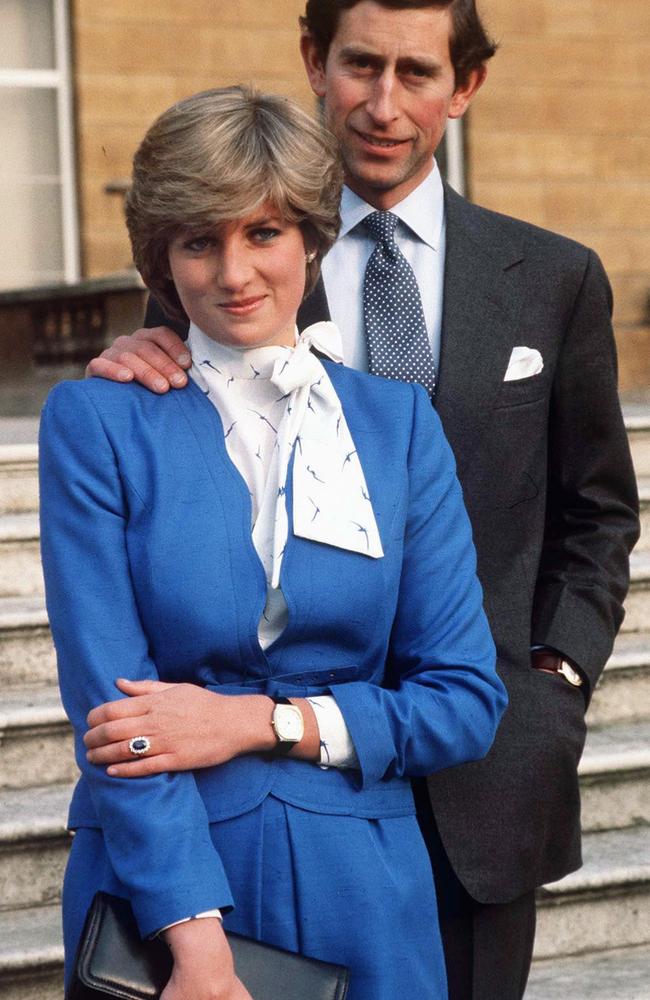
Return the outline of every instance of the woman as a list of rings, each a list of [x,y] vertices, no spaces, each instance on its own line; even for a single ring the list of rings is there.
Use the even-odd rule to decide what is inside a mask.
[[[69,826],[76,831],[64,888],[64,925],[68,971],[88,905],[99,888],[130,899],[142,936],[163,933],[175,962],[163,1000],[241,1000],[248,996],[233,969],[221,921],[232,930],[352,968],[350,1000],[439,1000],[447,994],[429,862],[418,830],[408,778],[485,755],[506,702],[481,602],[470,532],[451,455],[424,389],[344,370],[337,333],[332,324],[318,324],[296,337],[295,314],[337,232],[340,174],[330,142],[304,113],[287,101],[231,87],[198,95],[169,108],[152,126],[136,155],[127,217],[135,261],[146,283],[168,309],[191,320],[190,343],[196,362],[189,391],[164,397],[98,380],[59,385],[49,397],[41,422],[42,542],[49,614],[58,654],[62,697],[74,726],[81,777],[71,805]]]

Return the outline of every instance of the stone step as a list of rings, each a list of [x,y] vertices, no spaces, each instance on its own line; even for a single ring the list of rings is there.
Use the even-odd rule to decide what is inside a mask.
[[[591,726],[606,726],[614,723],[639,721],[650,718],[650,633],[640,632],[638,633],[622,633],[617,637],[612,655],[600,679],[592,698],[587,718]]]
[[[590,728],[579,770],[580,776],[582,807],[582,827],[585,832],[608,830],[650,823],[650,719],[640,723],[610,725],[602,728]]]
[[[631,586],[625,604],[626,613],[622,628],[627,632],[639,632],[645,630],[650,630],[650,551],[637,550],[632,553],[630,562]]]
[[[4,691],[9,685],[44,684],[51,685],[56,682],[56,659],[43,597],[38,596],[0,598],[0,686]]]
[[[43,593],[43,579],[40,560],[39,523],[38,514],[33,511],[0,515],[0,596],[27,596]]]
[[[44,601],[40,596],[0,598],[0,683],[4,689],[7,685],[54,684],[56,677],[56,658],[51,639]],[[590,724],[601,726],[614,722],[650,718],[650,632],[622,633],[617,638],[612,656],[593,696],[589,712]]]
[[[639,826],[621,830],[587,833],[583,839],[583,868],[540,890],[535,956],[540,959],[581,954],[650,943],[650,827]]]
[[[36,444],[0,444],[0,513],[17,513],[38,510],[38,450]]]
[[[4,791],[0,795],[0,911],[52,903],[60,900],[63,875],[71,838],[65,827],[68,807],[73,787],[67,784]]]
[[[624,416],[635,469],[638,476],[650,476],[650,407],[636,407],[627,409]]]
[[[650,476],[644,476],[639,478],[638,484],[640,505],[641,527],[641,535],[636,547],[638,551],[646,551],[650,550]]]
[[[0,994],[4,1000],[63,1000],[63,949],[60,910],[59,906],[44,906],[4,912],[0,912]]]
[[[72,732],[60,701],[58,689],[54,687],[17,686],[4,689],[0,714],[0,789],[15,789],[73,781],[79,775],[74,762]]]
[[[647,1000],[650,996],[650,946],[619,949],[573,958],[537,961],[533,965],[524,1000],[554,1000],[559,997],[574,1000]]]

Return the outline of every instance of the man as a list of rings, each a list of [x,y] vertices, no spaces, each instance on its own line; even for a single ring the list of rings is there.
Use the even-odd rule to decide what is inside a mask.
[[[469,204],[441,182],[433,157],[449,117],[461,117],[486,76],[486,62],[494,52],[471,0],[308,0],[300,47],[312,90],[321,99],[325,121],[340,141],[346,174],[340,238],[323,265],[323,282],[303,305],[302,324],[332,317],[343,330],[347,363],[394,377],[422,380],[429,389],[453,447],[474,531],[485,601],[511,703],[493,748],[486,760],[434,775],[417,792],[423,828],[434,862],[451,1000],[515,1000],[523,995],[533,949],[535,888],[581,865],[577,765],[584,744],[584,709],[611,650],[628,584],[628,554],[638,534],[635,482],[618,401],[609,285],[597,257],[584,246]],[[90,373],[120,379],[136,378],[159,392],[185,383],[183,345],[169,330],[158,328],[121,339],[88,367]],[[392,311],[380,303],[382,286],[393,301]],[[164,321],[153,305],[147,325]]]

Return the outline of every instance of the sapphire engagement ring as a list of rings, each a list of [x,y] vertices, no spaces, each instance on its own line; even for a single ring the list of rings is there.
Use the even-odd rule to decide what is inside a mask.
[[[130,739],[128,746],[131,753],[136,756],[141,756],[146,754],[150,750],[151,746],[149,739],[143,736],[138,736]]]

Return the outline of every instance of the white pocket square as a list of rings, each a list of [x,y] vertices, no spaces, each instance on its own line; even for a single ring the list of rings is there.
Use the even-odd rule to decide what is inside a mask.
[[[504,378],[504,381],[511,381],[524,379],[539,374],[543,369],[544,365],[542,356],[538,350],[523,346],[513,348]]]

